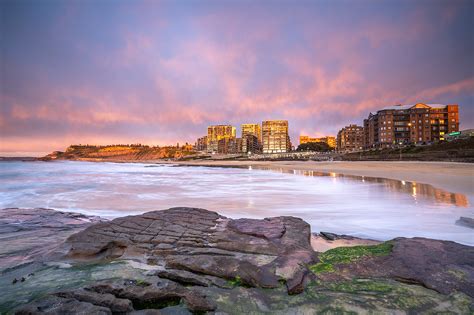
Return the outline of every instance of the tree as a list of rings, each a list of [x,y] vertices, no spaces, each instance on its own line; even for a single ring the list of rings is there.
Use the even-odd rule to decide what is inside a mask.
[[[297,151],[311,151],[324,152],[331,151],[332,149],[327,143],[323,142],[306,142],[308,143],[301,144],[297,147]]]

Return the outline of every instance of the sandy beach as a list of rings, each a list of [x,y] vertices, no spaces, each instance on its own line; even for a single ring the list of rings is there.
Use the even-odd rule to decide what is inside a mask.
[[[468,163],[444,162],[415,162],[403,161],[399,162],[385,161],[369,161],[351,162],[343,161],[327,162],[305,161],[243,161],[221,160],[199,160],[195,161],[155,161],[153,162],[194,166],[211,166],[234,167],[249,167],[290,171],[292,170],[330,172],[349,175],[386,178],[428,184],[448,191],[470,195],[474,194],[474,164]]]

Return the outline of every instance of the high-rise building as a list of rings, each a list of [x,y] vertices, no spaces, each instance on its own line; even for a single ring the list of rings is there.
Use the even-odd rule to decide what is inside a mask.
[[[349,125],[343,128],[338,132],[337,139],[337,151],[355,151],[363,149],[364,141],[364,129],[362,126],[358,126],[354,124]]]
[[[262,137],[261,128],[259,124],[241,124],[242,134],[242,152],[246,153],[251,152],[253,153],[261,151],[260,147],[262,144]],[[256,143],[254,143],[256,138]]]
[[[245,153],[261,153],[261,145],[258,141],[258,139],[255,135],[251,134],[248,134],[242,137],[242,152]]]
[[[301,135],[300,138],[300,144],[302,144],[310,142],[323,142],[327,144],[331,148],[335,148],[336,146],[336,137],[332,136],[329,136],[317,138],[310,137],[305,135]]]
[[[207,144],[207,151],[210,152],[218,152],[218,144],[219,140],[224,139],[235,139],[236,135],[236,128],[230,125],[214,125],[208,127]]]
[[[224,154],[235,154],[242,153],[242,138],[223,138],[219,140],[218,141],[218,146],[217,153]]]
[[[263,153],[280,153],[289,152],[291,149],[291,144],[288,132],[288,121],[284,120],[271,120],[267,121],[262,121],[262,133],[263,149]]]
[[[207,151],[207,136],[205,136],[197,139],[195,146],[196,147],[196,151]]]
[[[382,148],[400,144],[431,143],[437,142],[445,140],[445,135],[459,130],[459,120],[458,105],[427,104],[420,103],[409,105],[397,105],[385,108],[380,110],[375,113],[370,113],[368,118],[364,120],[364,148]]]

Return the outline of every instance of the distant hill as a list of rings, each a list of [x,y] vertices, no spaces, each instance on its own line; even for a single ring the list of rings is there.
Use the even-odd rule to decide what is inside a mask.
[[[65,152],[60,151],[56,151],[45,156],[39,159],[44,161],[53,160],[93,160],[97,161],[108,160],[122,161],[147,160],[151,160],[171,158],[181,158],[186,156],[195,154],[191,146],[175,147],[176,146],[152,147],[144,145],[109,145],[105,146],[83,145],[72,145],[67,148]]]

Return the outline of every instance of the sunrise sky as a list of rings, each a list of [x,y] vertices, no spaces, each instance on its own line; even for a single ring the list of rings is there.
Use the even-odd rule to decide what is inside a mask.
[[[460,105],[461,129],[474,128],[474,1],[365,1],[361,0],[335,1],[98,1],[9,1],[1,0],[0,151],[5,154],[62,150],[71,143],[93,144],[126,143],[169,144],[192,142],[206,133],[208,124],[226,123],[238,126],[268,119],[288,119],[292,140],[297,145],[300,133],[314,136],[335,135],[340,128],[350,123],[360,123],[370,112],[386,106],[419,102]]]

